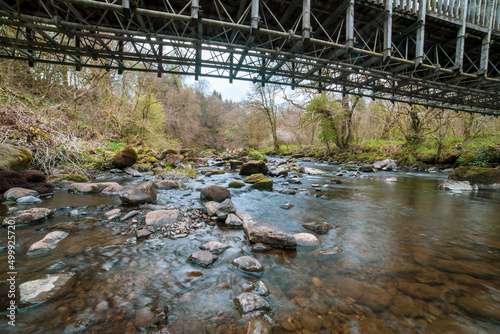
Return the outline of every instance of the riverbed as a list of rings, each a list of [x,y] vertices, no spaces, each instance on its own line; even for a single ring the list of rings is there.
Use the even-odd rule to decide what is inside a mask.
[[[33,305],[20,303],[15,328],[9,326],[3,315],[0,330],[4,333],[133,333],[138,332],[167,333],[247,333],[249,326],[256,330],[271,329],[273,333],[442,333],[453,330],[457,333],[499,333],[500,326],[500,192],[465,192],[457,194],[437,189],[447,175],[410,172],[363,173],[363,178],[344,171],[340,184],[330,182],[343,166],[299,161],[303,166],[318,168],[326,173],[321,175],[300,175],[301,184],[288,183],[286,178],[274,178],[274,191],[253,190],[248,186],[230,191],[237,210],[290,233],[308,232],[300,223],[325,221],[336,227],[326,234],[317,236],[322,244],[316,247],[299,247],[294,251],[277,249],[255,253],[242,230],[227,229],[221,224],[205,223],[190,236],[175,239],[155,238],[137,241],[133,233],[127,234],[114,223],[72,233],[49,251],[27,256],[28,247],[46,235],[50,226],[70,220],[69,211],[79,207],[88,216],[102,217],[105,211],[121,205],[118,197],[73,194],[61,189],[35,206],[60,209],[54,217],[38,225],[20,226],[16,229],[17,284],[41,278],[48,274],[73,273],[73,277],[55,298]],[[159,191],[157,204],[183,210],[202,207],[197,189],[210,185],[227,186],[230,181],[242,179],[239,175],[226,169],[226,174],[197,177],[181,189]],[[273,310],[259,318],[243,318],[232,300],[244,291],[251,291],[257,281],[263,281],[270,293],[266,298]],[[206,241],[220,241],[230,246],[211,267],[204,268],[186,261]],[[233,259],[249,254],[264,266],[263,273],[245,273],[232,265]],[[152,179],[152,175],[146,174],[141,178],[117,176],[105,180],[124,184]],[[3,247],[0,254],[0,269],[4,278],[7,273],[7,252]],[[0,288],[1,305],[8,305],[8,286],[4,279]],[[6,246],[7,230],[0,229],[1,246]],[[286,188],[296,188],[296,195],[279,193]],[[279,207],[284,203],[295,204],[288,211]],[[122,214],[138,208],[122,206]],[[398,182],[384,182],[388,177],[396,177]]]

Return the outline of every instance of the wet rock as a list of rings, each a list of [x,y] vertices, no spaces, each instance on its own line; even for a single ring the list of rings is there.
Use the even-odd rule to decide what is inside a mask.
[[[16,146],[8,144],[0,144],[0,171],[13,171],[20,172],[29,169],[30,165],[33,160],[33,155],[29,150]]]
[[[442,295],[442,291],[439,289],[430,285],[419,283],[411,283],[407,281],[401,280],[397,284],[398,289],[413,297],[422,299],[427,300],[441,299]]]
[[[267,178],[263,180],[257,182],[252,185],[252,188],[259,190],[267,190],[272,191],[274,183],[273,180]]]
[[[498,307],[498,300],[495,300],[495,297],[490,295],[477,295],[475,296],[463,296],[456,299],[456,305],[463,310],[468,313],[488,320],[493,320],[500,323],[500,313]]]
[[[244,162],[239,160],[229,160],[230,168],[233,170],[235,170],[239,168]]]
[[[116,183],[116,184],[113,182],[111,182],[112,184],[102,190],[101,194],[103,195],[110,196],[116,196],[123,188],[124,187],[120,185]]]
[[[109,220],[112,220],[119,217],[121,210],[118,208],[111,210],[105,213],[104,212],[104,216]]]
[[[158,160],[164,160],[167,155],[172,154],[176,155],[180,153],[176,150],[171,148],[165,150],[157,156]]]
[[[253,252],[265,252],[273,250],[273,248],[264,244],[260,243],[256,243],[251,246]]]
[[[50,217],[56,212],[46,208],[31,208],[33,209],[24,210],[20,211],[13,216],[5,218],[2,223],[4,227],[8,225],[12,222],[16,225],[20,225],[37,224]]]
[[[374,168],[380,170],[384,170],[389,171],[397,168],[397,162],[394,160],[390,159],[386,159],[384,160],[375,162],[373,165]]]
[[[240,168],[239,174],[242,175],[249,175],[261,173],[264,174],[268,174],[269,170],[265,162],[263,161],[258,161],[252,160],[241,165]]]
[[[75,182],[71,184],[70,184],[68,188],[68,192],[83,194],[100,193],[105,189],[111,186],[117,187],[121,187],[118,183],[114,182],[91,183],[79,183]]]
[[[386,179],[385,178],[384,182],[389,182],[389,183],[393,182],[397,182],[399,180],[395,177],[391,177]]]
[[[4,199],[10,201],[15,201],[20,198],[27,196],[33,196],[37,197],[40,195],[37,191],[29,189],[23,188],[13,187],[15,188],[11,188],[4,193],[3,196]]]
[[[343,278],[337,282],[338,291],[345,296],[352,298],[358,302],[369,307],[374,311],[380,311],[388,307],[392,301],[392,295],[384,289],[372,284],[360,281],[350,278]]]
[[[243,222],[237,215],[230,213],[227,217],[225,221],[225,223],[226,227],[231,228],[243,228]]]
[[[27,196],[26,196],[19,198],[16,200],[17,204],[24,205],[26,205],[40,203],[43,201],[39,198],[31,195]]]
[[[376,318],[365,318],[359,321],[359,333],[368,334],[388,334],[395,333],[392,329],[388,327],[384,321],[384,320]]]
[[[441,334],[445,333],[460,334],[466,334],[477,333],[477,327],[475,326],[457,322],[455,319],[438,319],[438,320],[431,322],[427,327],[425,331],[426,334]]]
[[[243,228],[246,235],[251,242],[256,243],[261,243],[269,245],[276,247],[287,248],[296,248],[297,243],[291,234],[285,232],[275,227],[265,223],[252,220],[243,220]]]
[[[263,313],[271,311],[272,309],[269,303],[262,297],[253,293],[242,293],[234,299],[235,304],[242,315],[247,315],[248,313],[252,313],[256,312],[259,313]]]
[[[152,232],[146,229],[139,229],[141,230],[137,230],[135,234],[136,234],[137,241],[138,240],[146,239],[148,237],[152,234]]]
[[[359,171],[364,172],[373,172],[374,170],[374,166],[371,164],[364,164],[366,165],[362,165],[359,169]]]
[[[439,185],[439,189],[445,190],[456,191],[473,191],[473,187],[471,185],[469,181],[463,181],[445,180],[444,182]]]
[[[155,187],[153,182],[142,182],[144,183],[134,184],[123,187],[123,189],[119,191],[118,195],[123,204],[137,204],[152,203],[156,201],[157,196]]]
[[[472,185],[477,185],[478,189],[483,190],[493,190],[500,191],[500,169],[479,167],[475,166],[462,166],[457,168],[453,172],[449,174],[448,179],[458,181],[469,181]]]
[[[142,308],[137,310],[135,316],[135,326],[138,328],[146,329],[147,328],[154,324],[155,320],[155,315],[149,308],[145,307]]]
[[[331,183],[340,184],[342,183],[340,179],[338,178],[334,178],[330,180]]]
[[[134,169],[133,169],[129,167],[128,167],[123,170],[125,173],[130,175],[134,177],[142,177],[143,175],[143,174]]]
[[[289,182],[295,184],[300,184],[302,183],[300,179],[298,177],[294,177],[294,178],[289,179]]]
[[[28,255],[30,253],[45,251],[55,248],[57,243],[61,240],[65,238],[68,234],[67,232],[58,231],[54,231],[49,233],[41,240],[31,245],[28,251]]]
[[[210,201],[205,204],[206,211],[207,209],[207,214],[210,218],[211,217],[216,215],[216,211],[218,207],[221,204],[218,202]]]
[[[312,247],[317,246],[321,244],[320,240],[315,236],[313,234],[307,233],[296,233],[298,234],[293,234],[293,236],[297,242],[298,247],[299,246],[308,247]]]
[[[320,175],[325,174],[325,172],[319,169],[308,167],[301,167],[299,170],[299,172],[306,174],[313,175]]]
[[[391,307],[391,311],[396,314],[400,314],[406,316],[414,317],[418,317],[423,316],[425,312],[419,304],[417,304],[413,298],[402,293],[398,293],[394,299],[394,303]]]
[[[311,223],[305,223],[301,224],[302,227],[315,233],[321,235],[327,234],[330,230],[334,228],[334,227],[326,222],[313,222]]]
[[[229,190],[223,187],[212,185],[203,189],[200,194],[200,197],[202,200],[213,201],[221,203],[225,200],[231,198],[231,194]]]
[[[258,281],[254,283],[253,284],[253,292],[261,296],[265,297],[270,295],[270,293],[269,289],[266,284],[262,281]]]
[[[175,168],[179,166],[181,163],[184,157],[182,155],[178,154],[167,154],[164,160],[166,163],[167,164]]]
[[[231,247],[230,246],[223,243],[214,241],[210,241],[200,246],[200,249],[211,252],[211,253],[215,254],[219,254],[223,252],[227,249]]]
[[[176,189],[180,188],[180,186],[179,182],[172,180],[161,180],[163,181],[156,182],[155,185],[157,189],[166,190]]]
[[[132,211],[131,211],[125,214],[120,220],[121,221],[125,221],[139,214],[140,212],[141,211],[134,210]]]
[[[283,194],[295,195],[297,192],[297,190],[292,188],[286,188],[288,189],[284,189],[279,192]]]
[[[61,223],[48,227],[48,229],[74,231],[87,229],[98,226],[102,225],[106,222],[93,217],[86,217],[73,221],[65,223]]]
[[[178,222],[182,219],[183,213],[178,210],[157,210],[159,211],[154,211],[146,213],[145,221],[147,226],[151,226],[170,225]]]
[[[286,203],[282,205],[281,204],[280,208],[287,210],[295,206],[293,205],[295,204],[290,203]]]
[[[262,265],[254,258],[250,256],[243,256],[236,259],[231,262],[239,269],[248,272],[260,272],[264,271],[264,269]]]
[[[236,212],[236,208],[233,203],[230,199],[226,199],[218,206],[216,210],[216,214],[219,219],[224,220],[228,217],[229,214],[235,214]]]
[[[129,167],[136,163],[138,159],[137,153],[133,147],[129,145],[128,145],[116,151],[111,157],[111,163],[115,168],[122,169]]]
[[[213,175],[218,175],[225,174],[225,171],[221,169],[205,169],[198,171],[202,174]]]
[[[242,182],[237,181],[233,181],[228,184],[229,189],[230,188],[241,188],[245,186],[246,185]]]
[[[68,282],[74,274],[70,274],[52,275],[46,275],[45,278],[36,280],[30,281],[23,283],[19,286],[20,300],[23,303],[35,303],[44,301],[55,297],[65,291],[61,291],[60,288]]]
[[[303,328],[306,330],[310,331],[312,333],[318,333],[321,331],[322,325],[322,318],[319,318],[307,311],[303,311],[305,312],[301,312],[299,318]]]
[[[253,174],[244,179],[244,182],[247,183],[254,184],[258,182],[263,181],[267,179],[265,175],[264,177],[264,174],[260,173],[256,174]]]
[[[272,330],[274,326],[274,323],[263,317],[258,317],[256,318],[252,318],[250,321],[250,325],[249,323],[247,334],[271,334]]]
[[[213,264],[218,258],[217,256],[208,251],[201,250],[203,251],[197,251],[192,254],[191,255],[188,259],[188,262],[194,263],[206,268]]]
[[[435,268],[446,272],[453,273],[457,273],[466,274],[475,277],[497,277],[500,273],[500,269],[492,264],[485,262],[474,262],[462,260],[454,260],[438,259],[434,259],[431,264]]]
[[[331,246],[333,247],[329,247],[318,250],[318,253],[321,255],[338,255],[342,253],[343,253],[343,249],[339,246]]]
[[[357,166],[353,164],[346,164],[344,168],[348,171],[357,171]]]

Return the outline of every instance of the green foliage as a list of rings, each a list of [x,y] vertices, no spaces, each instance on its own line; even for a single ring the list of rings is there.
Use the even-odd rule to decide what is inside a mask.
[[[127,144],[119,142],[108,142],[107,145],[108,149],[112,151],[113,152],[115,152],[120,149],[126,146]]]
[[[181,168],[183,169],[177,169],[178,172],[186,176],[187,177],[195,179],[197,176],[197,171],[193,169],[185,168]]]
[[[264,160],[264,155],[257,151],[250,151],[248,155],[248,157],[249,157],[253,160]]]
[[[305,124],[312,123],[318,123],[320,130],[318,136],[322,143],[328,144],[337,140],[338,133],[337,132],[337,124],[341,118],[340,116],[333,111],[340,109],[342,105],[337,101],[328,99],[325,93],[315,97],[306,107],[306,112],[301,121]]]

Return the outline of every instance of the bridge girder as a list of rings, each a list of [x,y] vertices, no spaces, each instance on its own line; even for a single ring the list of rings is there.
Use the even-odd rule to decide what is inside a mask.
[[[214,1],[194,0],[189,2],[173,0],[142,1],[126,0],[103,1],[99,0],[0,0],[0,57],[27,61],[33,66],[36,62],[115,70],[121,73],[125,70],[225,78],[309,88],[354,94],[387,100],[494,115],[500,115],[500,45],[497,41],[500,36],[500,2],[493,0],[482,16],[465,7],[470,0],[453,2],[464,6],[457,8],[437,0],[358,0],[310,1],[284,0]]]

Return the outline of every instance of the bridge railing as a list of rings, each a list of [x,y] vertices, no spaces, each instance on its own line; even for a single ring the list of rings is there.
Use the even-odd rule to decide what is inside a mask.
[[[463,13],[466,12],[467,17],[465,22],[478,26],[482,28],[489,29],[489,21],[493,13],[492,30],[500,30],[500,0],[426,0],[427,7],[426,10],[428,15],[432,15],[441,16],[446,19],[461,21],[463,20]],[[416,15],[420,7],[421,0],[392,0],[394,11],[412,15]],[[383,6],[386,0],[371,0],[371,2]]]

